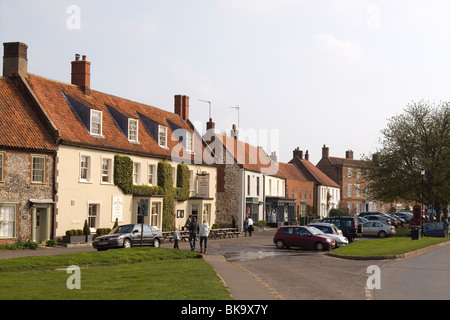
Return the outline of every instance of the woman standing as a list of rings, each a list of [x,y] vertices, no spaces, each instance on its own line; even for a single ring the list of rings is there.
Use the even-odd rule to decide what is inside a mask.
[[[202,225],[200,227],[200,233],[199,231],[200,239],[200,253],[202,253],[206,254],[207,248],[207,240],[209,235],[210,229],[210,228],[206,220],[204,220]],[[204,251],[202,250],[203,244],[204,241]]]

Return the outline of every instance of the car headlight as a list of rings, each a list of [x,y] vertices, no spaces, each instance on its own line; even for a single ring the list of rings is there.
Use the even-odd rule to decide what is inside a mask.
[[[331,243],[333,241],[330,239],[326,239],[326,242]]]

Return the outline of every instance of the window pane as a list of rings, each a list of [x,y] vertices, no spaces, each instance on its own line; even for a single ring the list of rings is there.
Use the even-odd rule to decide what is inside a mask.
[[[33,157],[32,160],[32,182],[39,183],[44,183],[45,162],[45,158],[41,157]]]
[[[15,207],[13,206],[3,206],[1,207],[0,208],[0,237],[14,237],[15,235]]]
[[[95,110],[91,110],[91,133],[97,135],[101,135],[102,133],[102,126],[101,128],[102,120],[102,112],[100,111]]]

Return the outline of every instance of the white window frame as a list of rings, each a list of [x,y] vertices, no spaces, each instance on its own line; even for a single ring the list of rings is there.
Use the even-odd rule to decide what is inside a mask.
[[[16,230],[17,216],[16,212],[18,207],[14,204],[10,203],[0,203],[0,221],[2,222],[0,226],[0,239],[11,238],[15,238],[16,236]],[[12,208],[12,213],[13,220],[6,216],[7,214],[10,215],[12,214],[5,212],[4,208]],[[8,226],[7,230],[8,234],[4,235],[6,226]]]
[[[160,147],[167,148],[167,128],[166,126],[158,125],[158,144]]]
[[[156,175],[157,169],[155,168],[157,168],[155,164],[149,164],[148,167],[148,185],[151,186],[157,185]]]
[[[128,139],[129,141],[134,143],[138,143],[138,135],[139,123],[137,119],[128,118]]]
[[[352,196],[352,185],[350,182],[347,186],[347,197],[351,198]]]
[[[31,164],[31,183],[34,184],[44,184],[46,176],[45,175],[46,161],[46,157],[41,155],[32,155]],[[35,168],[35,160],[43,160],[42,168]],[[40,180],[35,180],[35,174],[36,172],[36,176],[40,176]]]
[[[112,158],[102,157],[101,160],[101,184],[113,184],[113,160]],[[107,161],[108,165],[108,169],[107,167],[105,171],[105,169],[103,163],[105,161]],[[106,181],[104,181],[104,177],[107,177]]]
[[[79,164],[80,168],[79,175],[79,182],[88,183],[92,183],[91,179],[92,175],[91,176],[92,162],[92,156],[90,155],[84,154],[80,154],[80,159]],[[83,167],[83,158],[87,159],[86,163],[86,167]],[[84,173],[85,170],[85,175]]]
[[[133,162],[133,185],[141,185],[141,167],[142,169],[141,163],[137,162]]]
[[[189,152],[193,152],[194,150],[194,143],[193,134],[191,132],[187,131],[186,132],[186,150]]]
[[[356,186],[356,195],[357,197],[361,197],[361,186],[362,185],[358,184]]]
[[[348,172],[347,177],[350,178],[352,177],[352,168],[348,168]]]
[[[97,201],[88,201],[87,206],[87,214],[88,220],[87,218],[89,228],[98,228],[100,221],[100,217],[102,209],[102,203]],[[97,207],[97,211],[95,216],[91,216],[90,212],[91,214],[90,208],[91,206],[95,206]],[[95,222],[93,226],[91,224],[91,219],[95,219]]]
[[[102,136],[102,111],[98,110],[91,109],[90,112],[90,134],[96,136]],[[98,127],[97,126],[99,127],[99,132],[94,132],[94,127]],[[99,119],[99,121],[93,121],[97,119]]]

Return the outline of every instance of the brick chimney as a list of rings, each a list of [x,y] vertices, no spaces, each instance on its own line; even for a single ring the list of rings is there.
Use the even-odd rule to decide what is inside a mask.
[[[236,139],[238,138],[239,134],[239,130],[238,130],[236,125],[234,124],[233,123],[232,128],[230,132],[231,136],[232,137]]]
[[[305,155],[305,160],[309,161],[309,153],[307,149]]]
[[[323,145],[322,152],[322,158],[329,158],[329,149],[330,148],[326,147],[326,145]]]
[[[348,150],[347,152],[346,150],[346,159],[353,159],[353,152],[352,150]]]
[[[209,130],[214,130],[215,128],[215,124],[212,120],[212,118],[210,118],[208,122],[206,124],[206,129]]]
[[[80,60],[80,55],[76,53],[75,57],[75,61],[70,62],[72,66],[71,79],[71,84],[79,86],[85,95],[90,95],[90,68],[91,62],[86,60],[86,55],[82,55],[82,60]]]
[[[4,43],[3,70],[3,77],[10,77],[16,75],[25,76],[27,73],[27,50],[28,46],[26,44],[19,42],[12,42],[8,43]]]
[[[175,113],[179,115],[183,120],[187,120],[189,117],[189,97],[185,95],[175,95],[174,112]]]
[[[303,151],[298,148],[300,147],[297,147],[293,152],[293,158],[299,157],[297,158],[303,159]]]

